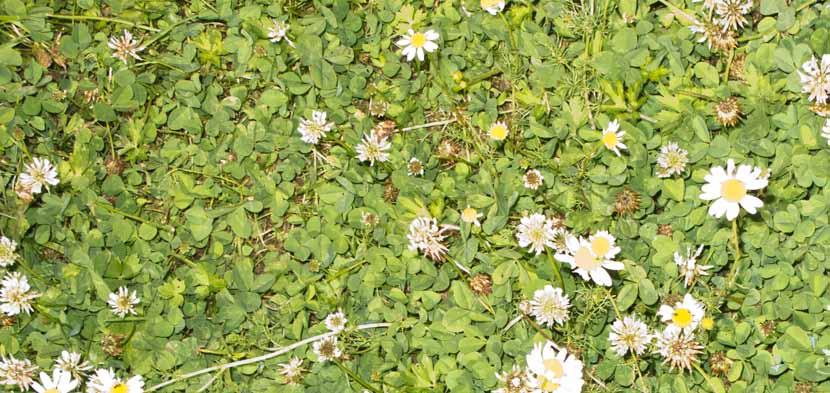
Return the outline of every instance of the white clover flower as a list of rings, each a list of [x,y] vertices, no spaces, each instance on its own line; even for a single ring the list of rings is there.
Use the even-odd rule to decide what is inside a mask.
[[[653,336],[649,333],[647,325],[634,316],[625,316],[622,320],[618,319],[613,323],[609,335],[609,340],[611,343],[611,347],[620,357],[624,356],[629,352],[638,355],[642,354],[645,350],[647,345],[652,341]]]
[[[729,29],[736,30],[740,27],[742,28],[747,22],[745,15],[749,13],[753,5],[752,0],[717,0],[715,10],[716,15],[717,13],[716,23],[722,26],[724,31]]]
[[[797,71],[802,85],[802,92],[809,94],[808,100],[823,105],[828,102],[828,95],[830,95],[830,54],[824,54],[820,61],[813,57],[802,65],[802,71]]]
[[[570,302],[568,297],[561,288],[555,288],[551,285],[547,285],[543,288],[535,291],[533,298],[530,302],[530,315],[534,316],[541,325],[546,325],[551,328],[556,324],[561,325],[568,321],[569,315]]]
[[[684,278],[684,286],[689,287],[698,277],[708,275],[708,270],[714,266],[708,265],[701,265],[697,263],[697,259],[702,252],[704,246],[701,245],[694,254],[690,247],[685,254],[685,255],[678,252],[674,252],[674,262],[678,265],[680,273]]]
[[[300,382],[303,372],[305,371],[302,366],[303,364],[303,360],[296,357],[292,357],[288,363],[283,363],[279,365],[279,374],[284,378],[284,383],[289,384],[296,384]]]
[[[705,176],[706,183],[702,188],[701,200],[714,201],[708,210],[710,215],[719,218],[725,215],[728,220],[733,220],[738,216],[741,207],[751,214],[755,214],[758,208],[763,207],[763,202],[758,198],[746,192],[752,190],[759,190],[767,186],[769,173],[764,173],[760,168],[747,165],[741,165],[736,168],[733,159],[728,159],[726,170],[719,166],[712,167],[709,174]]]
[[[42,192],[43,186],[48,190],[49,186],[57,185],[59,181],[57,172],[48,159],[42,159],[34,156],[33,162],[24,166],[25,171],[19,177],[19,181],[23,186],[27,188],[29,192],[36,194]]]
[[[121,286],[116,293],[110,293],[108,297],[108,301],[113,313],[122,318],[129,314],[136,315],[135,305],[139,304],[140,300],[137,296],[136,291],[130,292],[128,288]]]
[[[33,378],[38,367],[34,365],[27,359],[17,359],[13,356],[5,357],[0,357],[0,385],[17,385],[21,391],[27,391],[33,383]]]
[[[27,277],[18,272],[12,272],[7,274],[2,281],[2,288],[0,288],[0,312],[10,316],[17,315],[23,312],[30,314],[33,310],[32,301],[41,295],[36,292],[32,291]]]
[[[672,326],[667,326],[662,333],[656,334],[656,353],[659,353],[664,359],[663,364],[669,363],[672,369],[677,368],[689,370],[693,362],[697,362],[697,355],[701,353],[703,346],[698,343],[692,333]]]
[[[301,138],[303,142],[316,145],[319,141],[323,137],[334,128],[334,123],[330,122],[327,122],[327,113],[323,111],[313,111],[311,119],[302,119],[298,127],[298,131],[301,135]]]
[[[388,152],[391,148],[391,144],[386,137],[379,136],[374,131],[369,134],[365,135],[363,141],[354,148],[358,154],[358,159],[362,162],[369,161],[371,167],[376,162],[386,162],[390,156]]]
[[[287,33],[290,28],[289,24],[283,22],[277,21],[273,21],[273,25],[269,28],[268,35],[269,40],[273,43],[277,43],[283,40],[285,40],[290,46],[294,46],[293,42],[288,38]]]
[[[616,120],[610,121],[602,133],[601,141],[606,148],[614,152],[617,156],[621,156],[620,149],[627,149],[627,146],[622,142],[625,134],[625,132],[620,129],[620,123]]]
[[[605,255],[597,255],[594,249],[601,251],[605,250],[602,241],[596,244],[584,238],[578,238],[574,236],[570,236],[566,241],[566,248],[565,252],[555,254],[555,259],[570,264],[573,271],[580,275],[585,281],[593,281],[598,284],[604,286],[611,286],[612,282],[611,277],[606,269],[611,270],[622,270],[625,266],[621,263],[605,257],[613,251],[607,251]]]
[[[13,265],[18,257],[16,250],[17,244],[15,241],[8,238],[3,235],[0,239],[0,267],[7,267]]]
[[[55,362],[55,368],[62,370],[72,375],[74,378],[79,379],[83,378],[92,367],[87,361],[82,361],[80,353],[70,352],[65,350],[62,351],[60,357]]]
[[[499,380],[501,387],[493,391],[492,393],[535,393],[536,391],[535,380],[530,376],[528,372],[517,365],[514,364],[511,371],[508,372],[496,373],[496,378]]]
[[[87,393],[144,393],[144,381],[142,376],[138,375],[132,377],[126,380],[117,377],[113,369],[97,369],[92,377],[87,381]]]
[[[824,126],[823,125],[821,136],[825,138],[826,139],[828,144],[830,145],[830,119],[827,119]]]
[[[690,294],[686,294],[681,302],[677,302],[674,306],[662,305],[659,309],[657,313],[661,318],[662,321],[666,322],[670,326],[689,332],[693,332],[697,327],[705,315],[705,307]]]
[[[327,328],[331,331],[336,333],[340,332],[344,330],[348,321],[345,315],[342,311],[338,309],[339,310],[328,315],[325,319],[325,324]]]
[[[554,236],[553,222],[541,214],[536,213],[521,218],[520,223],[517,228],[517,238],[520,247],[526,247],[537,255],[544,251],[546,247],[556,248],[553,242]]]
[[[73,379],[72,375],[60,369],[55,368],[51,377],[44,372],[40,372],[40,382],[32,382],[32,389],[39,393],[69,393],[79,386],[80,381]]]
[[[560,348],[550,340],[543,343],[537,343],[532,350],[526,357],[527,367],[534,384],[537,388],[533,392],[559,392],[563,393],[580,392],[584,384],[583,375],[583,363],[574,356],[569,354],[565,348]]]
[[[424,173],[424,166],[422,162],[416,157],[412,157],[409,162],[407,168],[407,172],[409,176],[422,176]]]
[[[122,37],[115,36],[111,36],[108,42],[108,47],[113,50],[112,56],[120,60],[125,64],[127,64],[130,57],[131,57],[137,60],[142,60],[142,58],[137,54],[145,49],[143,46],[140,46],[138,41],[133,39],[133,35],[128,31],[124,29]]]
[[[502,141],[506,139],[509,134],[509,128],[505,122],[496,122],[491,125],[488,131],[488,135],[489,135],[491,139],[498,141]]]
[[[400,40],[395,43],[400,47],[403,47],[402,55],[405,56],[407,61],[412,61],[416,56],[419,61],[423,61],[425,57],[425,51],[430,53],[437,50],[438,46],[434,41],[439,40],[439,34],[433,30],[428,30],[425,32],[416,32],[410,29],[407,34],[403,36]]]
[[[458,228],[450,225],[444,225],[438,226],[437,222],[434,218],[424,217],[416,217],[410,224],[408,237],[409,243],[409,249],[413,251],[419,250],[423,252],[426,256],[435,261],[442,261],[449,249],[442,243],[446,237],[444,232]]]
[[[462,210],[460,215],[461,221],[476,226],[480,226],[481,224],[479,218],[483,217],[483,214],[478,212],[476,209],[472,208],[468,205],[465,209]]]
[[[335,336],[331,336],[315,342],[312,346],[312,349],[320,362],[325,362],[335,360],[339,358],[343,355],[342,351],[338,345],[338,338]]]
[[[504,9],[506,4],[504,0],[480,0],[480,4],[483,10],[487,12],[492,15],[496,15]]]
[[[679,147],[676,143],[671,142],[666,145],[662,146],[659,154],[657,158],[657,162],[658,166],[657,175],[660,178],[666,178],[675,175],[682,174],[685,170],[688,160],[688,151]]]
[[[523,178],[523,183],[525,187],[532,190],[536,190],[543,184],[544,178],[541,172],[535,169],[532,169],[527,171]]]

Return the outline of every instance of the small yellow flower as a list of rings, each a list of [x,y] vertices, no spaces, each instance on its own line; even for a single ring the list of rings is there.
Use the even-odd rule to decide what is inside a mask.
[[[453,72],[451,76],[454,81],[458,83],[459,82],[463,80],[463,74],[461,71],[457,70]]]
[[[502,141],[506,139],[509,133],[509,130],[505,122],[495,122],[489,129],[488,133],[491,139],[499,141]]]
[[[706,317],[701,320],[701,327],[706,330],[712,330],[714,326],[714,322],[713,318],[709,317]]]
[[[476,226],[480,226],[479,218],[480,218],[484,215],[477,212],[477,210],[468,206],[468,207],[462,210],[461,215],[461,220],[466,223],[475,225]]]

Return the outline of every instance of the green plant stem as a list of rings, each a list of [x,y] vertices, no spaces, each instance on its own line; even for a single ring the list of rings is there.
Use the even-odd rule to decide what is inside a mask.
[[[816,0],[810,0],[796,8],[796,12],[798,12],[812,5],[818,1]]]
[[[682,16],[687,19],[688,22],[692,23],[696,23],[697,21],[696,19],[688,14],[683,10],[677,6],[666,0],[657,0],[661,3],[671,9],[672,9],[675,14],[678,15]]]
[[[119,210],[115,208],[99,202],[94,202],[94,206],[102,208],[113,214],[119,215],[126,218],[149,225],[161,230],[172,233],[175,230],[168,226],[162,226],[154,223],[141,217],[128,213]]]
[[[112,23],[123,24],[131,26],[140,29],[154,32],[158,32],[161,30],[148,26],[139,24],[126,20],[118,18],[113,18],[96,16],[74,15],[70,15],[50,14],[46,16],[53,19],[68,20],[78,21],[85,20],[107,22]]]
[[[340,369],[346,373],[348,377],[363,387],[372,391],[376,393],[382,393],[381,391],[375,388],[355,373],[338,361],[333,361]]]
[[[556,275],[559,282],[560,287],[564,292],[565,288],[565,285],[563,277],[561,274],[559,267],[559,263],[555,260],[550,250],[551,249],[546,249],[546,252],[549,260],[553,268],[555,275]]]
[[[728,83],[730,70],[734,58],[735,52],[733,48],[730,52],[726,66],[724,72],[724,76],[723,76],[725,84],[726,83]]]
[[[732,289],[736,280],[737,274],[739,273],[739,269],[741,254],[738,232],[738,223],[737,225],[738,218],[736,217],[732,222],[732,239],[733,245],[735,252],[735,257],[727,286],[727,290]]]
[[[710,378],[706,373],[698,364],[693,362],[692,365],[701,375],[713,391],[716,391],[715,385],[712,382]]]

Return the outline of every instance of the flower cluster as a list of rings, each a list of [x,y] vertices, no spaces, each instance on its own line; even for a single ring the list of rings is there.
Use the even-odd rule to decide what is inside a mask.
[[[86,381],[87,372],[92,368],[87,361],[82,361],[80,355],[73,352],[63,351],[60,358],[54,361],[51,375],[45,372],[40,372],[39,379],[35,379],[35,373],[38,369],[27,359],[18,359],[12,356],[0,358],[0,384],[7,385],[15,385],[23,391],[33,390],[38,393],[69,393],[75,391],[85,384],[87,393],[144,393],[144,381],[142,376],[138,375],[126,379],[119,377],[113,369],[98,368]]]
[[[443,243],[446,237],[446,231],[459,229],[457,227],[446,224],[439,226],[436,219],[428,217],[417,217],[410,223],[409,230],[407,237],[409,241],[409,249],[413,251],[422,251],[426,256],[435,261],[443,261],[448,251],[447,246]]]

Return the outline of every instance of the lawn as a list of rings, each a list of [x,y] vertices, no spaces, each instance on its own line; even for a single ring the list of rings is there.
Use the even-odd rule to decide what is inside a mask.
[[[372,0],[138,0],[0,0],[0,321],[0,391],[62,393],[222,392],[417,393],[733,392],[830,392],[830,3],[820,0],[463,0],[436,1]]]

